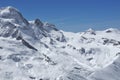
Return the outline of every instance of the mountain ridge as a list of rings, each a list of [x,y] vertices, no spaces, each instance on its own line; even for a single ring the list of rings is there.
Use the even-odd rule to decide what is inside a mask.
[[[0,9],[0,50],[0,65],[1,63],[0,70],[0,74],[1,80],[119,80],[120,66],[119,67],[120,41],[120,30],[118,29],[110,28],[106,30],[102,31],[96,31],[92,29],[90,29],[86,30],[88,31],[75,33],[71,32],[67,32],[57,29],[55,25],[48,23],[44,23],[38,19],[31,21],[27,21],[22,15],[16,8],[10,7],[9,6],[4,8]],[[111,72],[113,70],[114,74]]]

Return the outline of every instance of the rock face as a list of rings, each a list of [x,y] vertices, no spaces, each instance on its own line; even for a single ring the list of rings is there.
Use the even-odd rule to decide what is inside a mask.
[[[61,31],[57,30],[54,25],[47,23],[43,23],[38,19],[37,19],[34,21],[30,23],[26,20],[18,10],[14,8],[9,6],[10,7],[5,7],[0,9],[0,30],[1,28],[0,32],[0,36],[7,37],[11,37],[9,36],[15,37],[22,36],[24,34],[28,35],[32,37],[40,39],[41,38],[46,37],[44,36],[52,38],[51,36],[55,35],[54,36],[55,39],[56,37],[56,40],[60,41],[64,41],[64,36]],[[54,32],[57,34],[52,33]]]
[[[18,28],[23,29],[27,29],[29,24],[27,20],[24,18],[23,17],[21,13],[17,10],[15,8],[8,6],[10,7],[5,7],[0,9],[0,36],[7,37],[9,37],[13,35],[13,37],[17,36],[19,34],[18,31],[19,33]]]
[[[21,24],[28,24],[27,20],[24,18],[23,17],[21,13],[16,9],[10,6],[2,8],[0,10],[0,18],[9,19],[11,19],[15,22]]]
[[[33,21],[27,21],[18,10],[12,7],[3,7],[5,8],[0,8],[0,80],[119,80],[120,78],[120,62],[119,58],[120,50],[120,30],[111,28],[103,31],[97,31],[90,29],[84,32],[76,33],[62,31],[56,28],[56,26],[52,24],[48,23],[44,23],[38,19],[37,19]]]
[[[38,26],[42,27],[44,24],[38,19],[37,18],[34,22],[35,25]]]

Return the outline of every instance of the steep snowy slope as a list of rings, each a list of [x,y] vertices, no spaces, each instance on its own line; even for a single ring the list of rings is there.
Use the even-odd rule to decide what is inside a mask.
[[[38,19],[31,21],[27,21],[18,10],[14,8],[9,6],[10,7],[5,7],[0,9],[0,80],[119,80],[120,78],[119,74],[120,72],[120,68],[119,64],[120,64],[119,58],[120,50],[120,30],[111,28],[103,31],[95,31],[91,29],[88,30],[84,32],[77,33],[67,32],[60,30],[58,30],[55,26],[55,25],[48,23],[44,23],[42,22]]]
[[[120,57],[111,64],[107,67],[102,69],[103,70],[99,70],[94,73],[90,76],[89,77],[90,80],[120,80]]]

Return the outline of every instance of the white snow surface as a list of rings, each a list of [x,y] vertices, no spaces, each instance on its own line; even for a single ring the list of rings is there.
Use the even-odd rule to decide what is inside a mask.
[[[120,80],[120,56],[119,58],[120,52],[120,30],[118,29],[110,28],[106,30],[102,31],[95,31],[91,29],[86,30],[88,31],[76,33],[59,30],[55,27],[55,25],[48,23],[44,23],[37,19],[33,21],[28,21],[22,16],[18,10],[12,7],[5,7],[0,9],[0,80]],[[11,17],[7,15],[11,13]]]

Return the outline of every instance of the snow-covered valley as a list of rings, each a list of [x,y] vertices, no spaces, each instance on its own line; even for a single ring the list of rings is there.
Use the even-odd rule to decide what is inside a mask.
[[[27,21],[18,10],[12,7],[8,6],[0,9],[0,80],[120,80],[120,56],[119,58],[120,52],[120,30],[118,29],[111,28],[101,31],[97,31],[90,29],[89,29],[84,32],[72,33],[74,32],[66,32],[62,30],[58,30],[55,25],[48,23],[44,23],[42,22],[38,19],[31,21]]]

